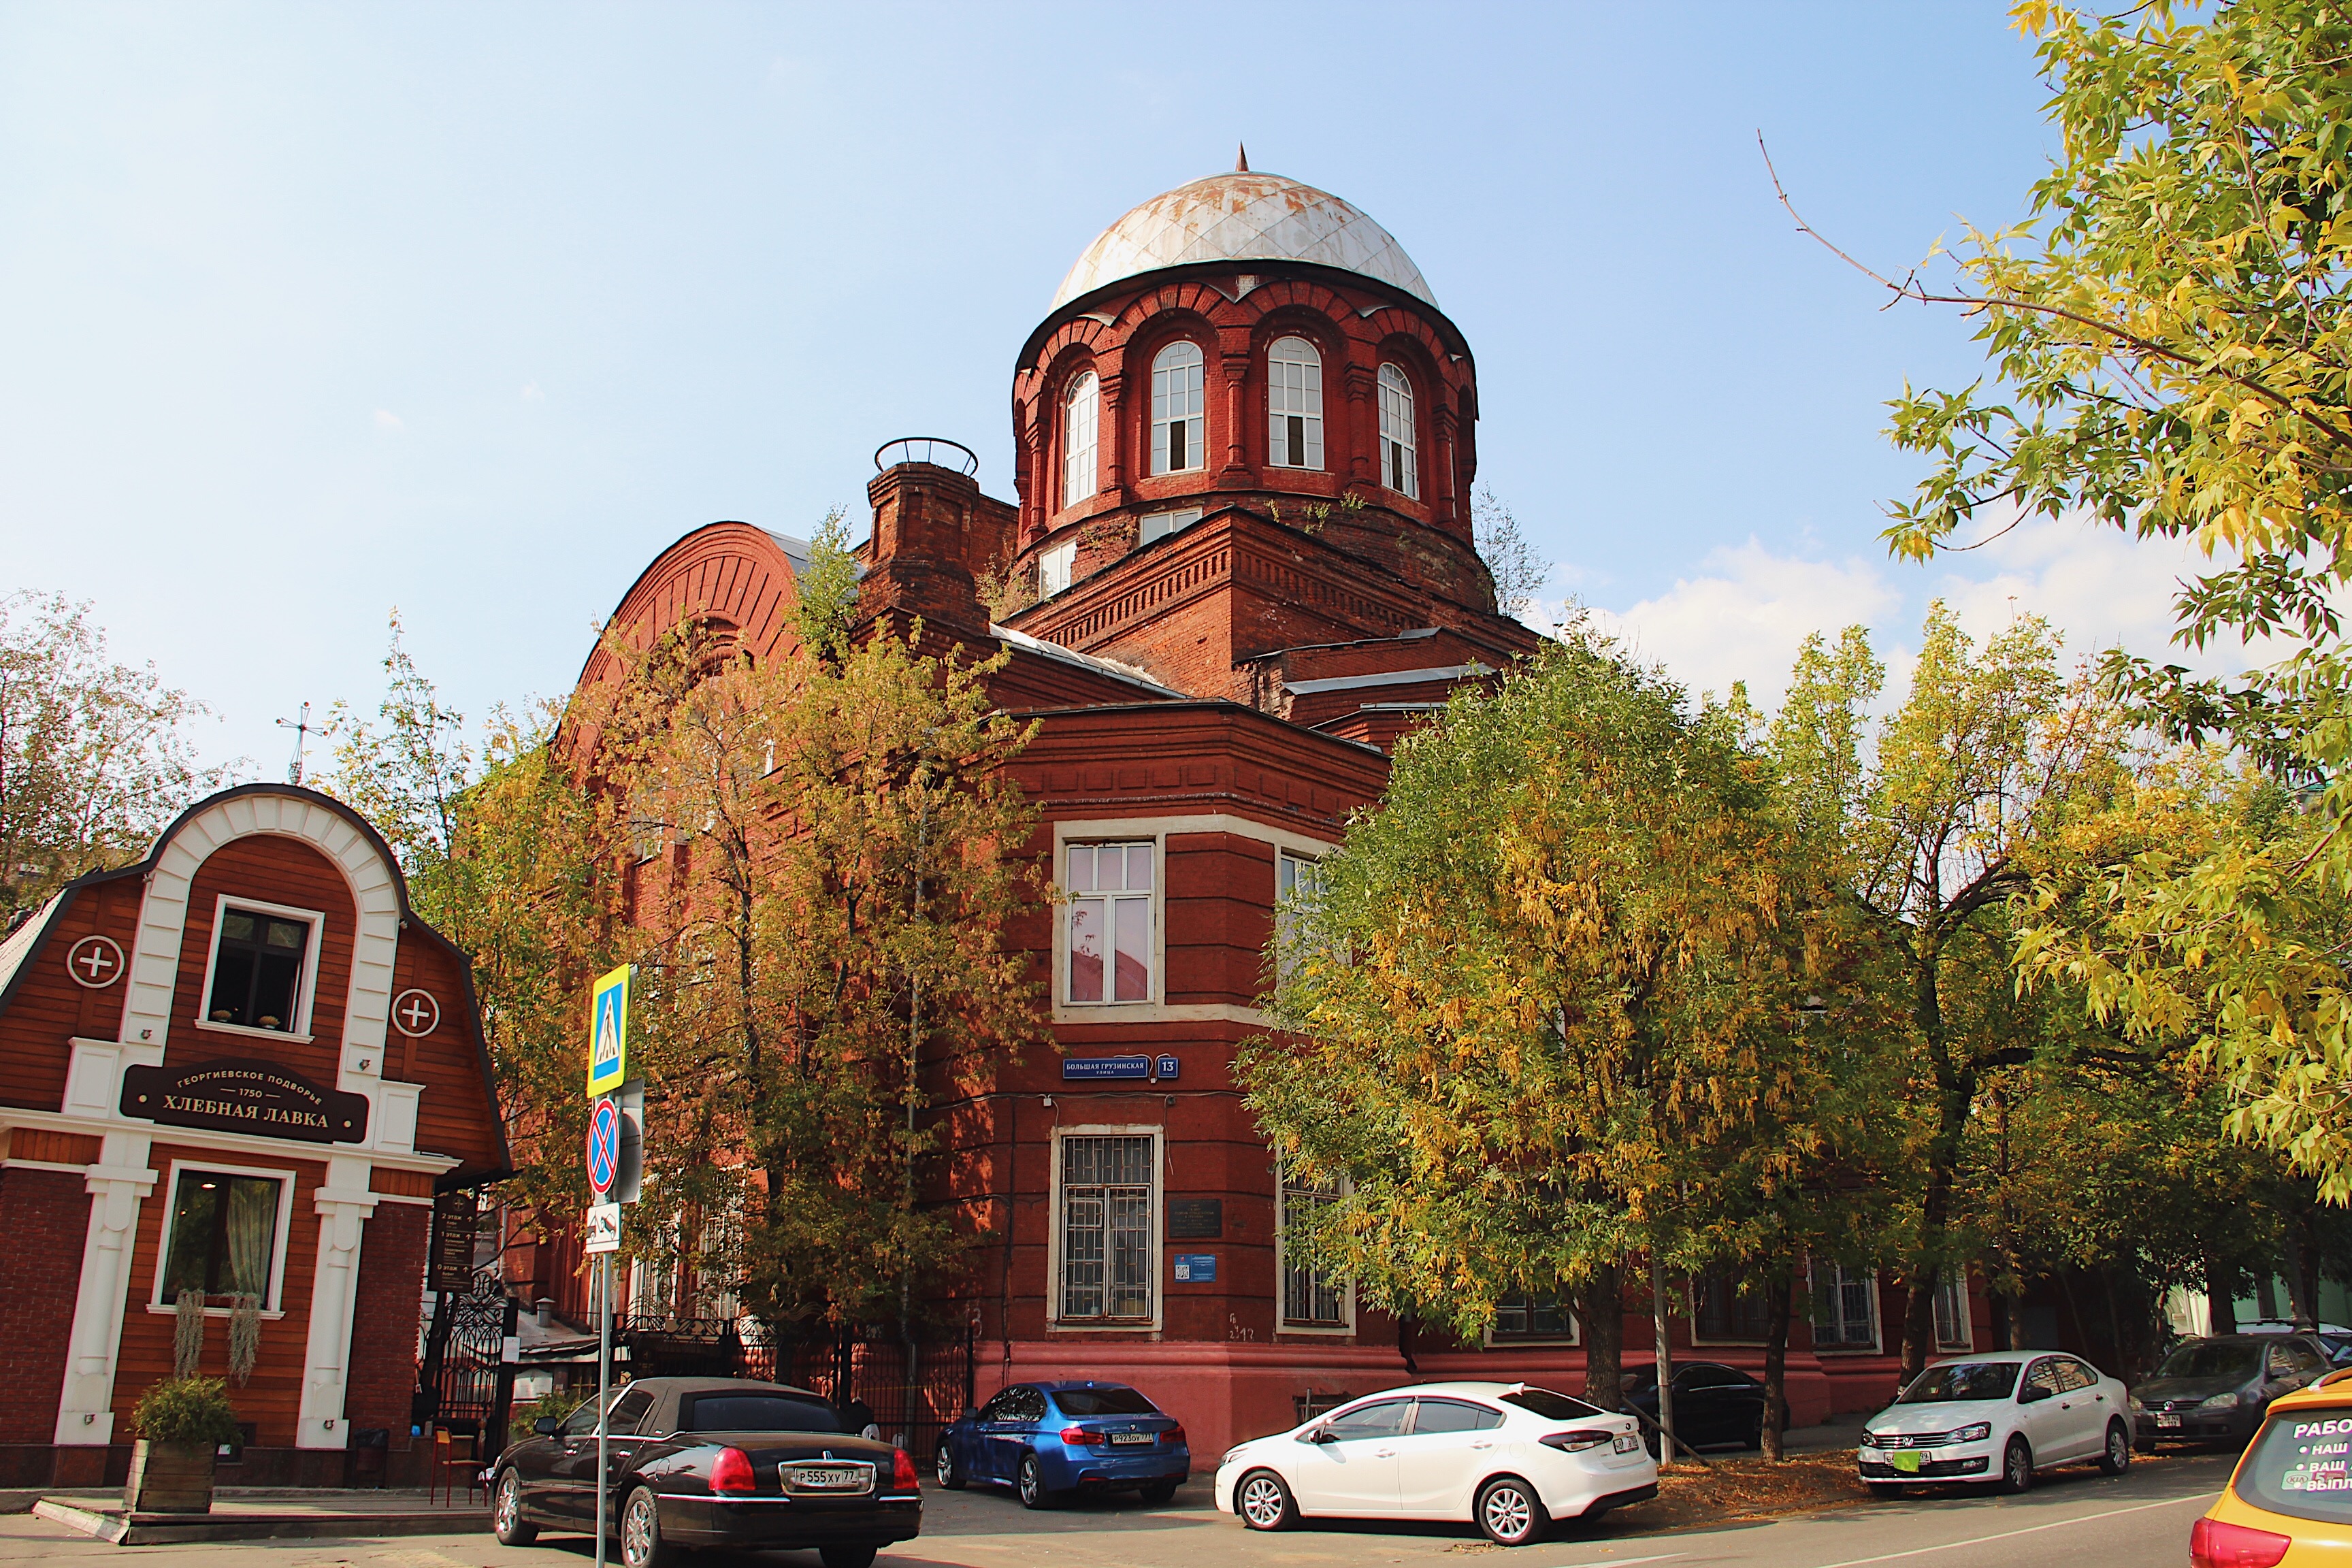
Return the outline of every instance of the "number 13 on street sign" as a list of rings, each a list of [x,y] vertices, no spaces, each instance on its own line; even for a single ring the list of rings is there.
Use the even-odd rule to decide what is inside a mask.
[[[617,1088],[627,1077],[627,1034],[629,993],[632,969],[624,964],[596,981],[592,994],[591,1036],[588,1059],[587,1093],[592,1099]]]

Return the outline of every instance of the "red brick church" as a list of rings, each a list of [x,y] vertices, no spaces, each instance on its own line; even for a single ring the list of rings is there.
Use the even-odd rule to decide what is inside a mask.
[[[1003,705],[1044,721],[1019,767],[1066,900],[1031,936],[1061,1052],[999,1069],[990,1091],[943,1108],[953,1131],[952,1193],[991,1237],[961,1306],[979,1329],[981,1396],[1004,1380],[1103,1375],[1145,1385],[1187,1424],[1198,1453],[1291,1424],[1301,1399],[1407,1380],[1398,1325],[1334,1281],[1287,1266],[1278,1240],[1286,1198],[1273,1156],[1240,1104],[1228,1069],[1236,1043],[1267,1026],[1258,1005],[1276,902],[1339,842],[1349,814],[1379,800],[1392,744],[1462,681],[1481,679],[1538,646],[1538,635],[1501,612],[1472,534],[1479,393],[1473,350],[1396,238],[1345,200],[1289,179],[1243,169],[1186,184],[1127,212],[1079,255],[1012,368],[1015,500],[982,494],[968,455],[950,443],[894,442],[877,458],[858,613],[921,617],[929,632],[1013,656],[994,687]],[[692,614],[762,656],[787,639],[807,545],[749,524],[724,521],[694,531],[658,555],[620,601],[613,624],[658,631]],[[1900,1290],[1819,1269],[1812,1321],[1793,1331],[1790,1395],[1799,1422],[1881,1399],[1893,1384]],[[1419,1375],[1522,1377],[1580,1385],[1577,1323],[1555,1300],[1510,1303],[1483,1346],[1418,1345]],[[1677,1336],[1697,1356],[1760,1365],[1761,1337],[1743,1300],[1706,1280],[1688,1289]],[[1959,1292],[1937,1314],[1949,1345],[1984,1342]],[[1648,1343],[1645,1301],[1629,1313],[1628,1345]],[[614,675],[598,653],[583,682]]]

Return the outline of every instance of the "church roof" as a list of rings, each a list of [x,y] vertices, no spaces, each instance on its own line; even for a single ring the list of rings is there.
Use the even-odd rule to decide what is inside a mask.
[[[1182,184],[1133,208],[1102,232],[1077,259],[1054,297],[1053,310],[1109,283],[1161,268],[1223,260],[1286,260],[1313,263],[1376,279],[1434,306],[1433,295],[1412,258],[1381,225],[1338,196],[1277,175],[1239,169]]]

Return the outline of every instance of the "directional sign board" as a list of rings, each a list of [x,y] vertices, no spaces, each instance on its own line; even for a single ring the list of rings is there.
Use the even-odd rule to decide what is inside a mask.
[[[620,1248],[622,1207],[614,1204],[592,1205],[586,1211],[586,1221],[583,1230],[583,1251],[589,1255],[614,1253]]]
[[[611,1192],[619,1170],[621,1141],[621,1118],[617,1103],[609,1097],[597,1100],[593,1107],[586,1142],[586,1166],[591,1186],[601,1201]]]
[[[591,1034],[588,1061],[587,1093],[592,1097],[610,1092],[627,1078],[627,1026],[631,968],[624,964],[597,980],[592,993]]]

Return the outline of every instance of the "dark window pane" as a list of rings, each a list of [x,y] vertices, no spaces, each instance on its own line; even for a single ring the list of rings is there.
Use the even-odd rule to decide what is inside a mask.
[[[1419,1402],[1413,1426],[1414,1435],[1487,1430],[1498,1426],[1502,1420],[1501,1413],[1459,1401],[1425,1399]]]
[[[210,1290],[212,1256],[221,1199],[220,1178],[195,1172],[182,1173],[173,1210],[172,1248],[163,1283],[166,1302],[175,1300],[183,1289]]]
[[[1499,1395],[1501,1401],[1528,1410],[1547,1420],[1575,1420],[1601,1415],[1597,1407],[1584,1402],[1545,1389],[1527,1388]]]
[[[2015,1384],[2019,1369],[2015,1363],[1958,1363],[1927,1368],[1898,1397],[1897,1404],[1918,1404],[1988,1400],[2007,1398]]]
[[[1071,1417],[1160,1414],[1147,1397],[1132,1388],[1108,1386],[1096,1388],[1058,1390],[1053,1394],[1053,1401],[1064,1414]]]
[[[1387,1400],[1359,1407],[1329,1422],[1329,1429],[1335,1440],[1345,1441],[1397,1436],[1402,1430],[1411,1401]]]
[[[206,1015],[211,1021],[243,1025],[250,1021],[246,1008],[251,993],[256,957],[249,950],[233,949],[225,940],[215,964],[215,984]]]
[[[841,1420],[831,1405],[814,1399],[774,1394],[719,1394],[688,1396],[682,1429],[718,1432],[782,1431],[806,1432],[841,1432]]]
[[[608,1431],[614,1433],[635,1433],[653,1403],[653,1396],[649,1389],[631,1388],[614,1405],[608,1423]]]

